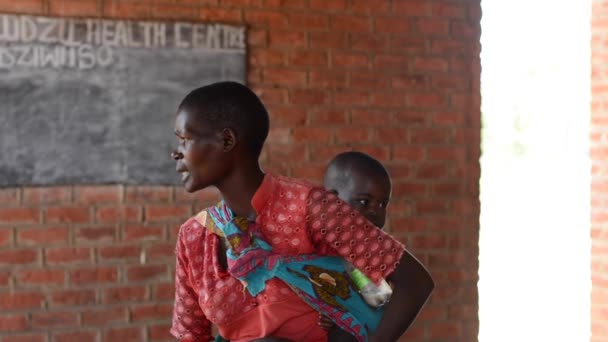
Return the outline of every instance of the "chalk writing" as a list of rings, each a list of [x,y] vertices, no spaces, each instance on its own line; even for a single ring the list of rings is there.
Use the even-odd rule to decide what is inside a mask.
[[[232,51],[245,53],[245,28],[227,25],[177,22],[172,23],[147,21],[143,22],[116,20],[69,18],[57,18],[11,15],[0,15],[0,69],[17,67],[56,68],[68,68],[87,69],[110,66],[115,60],[117,54],[114,49],[127,48],[140,48],[144,49],[171,48],[199,50]]]

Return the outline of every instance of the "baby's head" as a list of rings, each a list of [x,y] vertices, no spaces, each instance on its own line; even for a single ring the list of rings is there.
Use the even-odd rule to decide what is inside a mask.
[[[378,227],[383,228],[386,217],[386,208],[390,200],[391,192],[391,180],[387,171],[380,162],[364,153],[355,151],[340,153],[330,162],[325,173],[324,180],[324,185],[327,190],[335,192],[344,201],[348,203],[362,214],[371,222]]]

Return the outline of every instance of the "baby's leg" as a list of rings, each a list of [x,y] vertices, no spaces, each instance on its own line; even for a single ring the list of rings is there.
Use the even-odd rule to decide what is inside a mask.
[[[328,342],[357,342],[356,338],[350,334],[346,332],[337,326],[334,326],[328,333]]]

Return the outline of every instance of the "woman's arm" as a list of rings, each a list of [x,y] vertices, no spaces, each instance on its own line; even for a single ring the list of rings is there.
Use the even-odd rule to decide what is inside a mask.
[[[384,314],[378,327],[375,334],[370,339],[370,341],[396,341],[409,327],[414,321],[416,317],[430,296],[434,288],[434,282],[429,273],[420,262],[405,250],[395,270],[387,277],[389,281],[393,283],[394,287],[390,302],[386,305]]]

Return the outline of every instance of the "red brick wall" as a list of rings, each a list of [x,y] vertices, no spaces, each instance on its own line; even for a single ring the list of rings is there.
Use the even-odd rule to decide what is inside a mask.
[[[608,90],[606,86],[608,78],[608,51],[605,43],[608,38],[608,0],[593,0],[592,19],[592,77],[591,81],[592,89],[591,135],[590,137],[592,170],[591,181],[591,212],[592,262],[591,266],[592,284],[591,307],[592,341],[597,342],[608,340],[608,215],[606,211],[608,204],[608,142],[606,138],[608,133]]]
[[[476,341],[478,329],[477,306],[480,123],[479,66],[480,0],[467,0],[153,0],[0,0],[0,12],[120,18],[210,20],[249,25],[249,83],[263,98],[272,114],[272,131],[262,160],[269,169],[289,175],[319,179],[327,160],[336,153],[351,148],[362,149],[387,163],[394,180],[394,198],[390,209],[391,228],[430,269],[439,285],[430,303],[409,333],[410,341]],[[164,187],[78,187],[5,189],[0,192],[0,341],[58,341],[93,340],[93,335],[108,341],[166,341],[172,301],[173,242],[179,222],[216,197],[214,191],[205,192],[196,202],[179,189]]]

